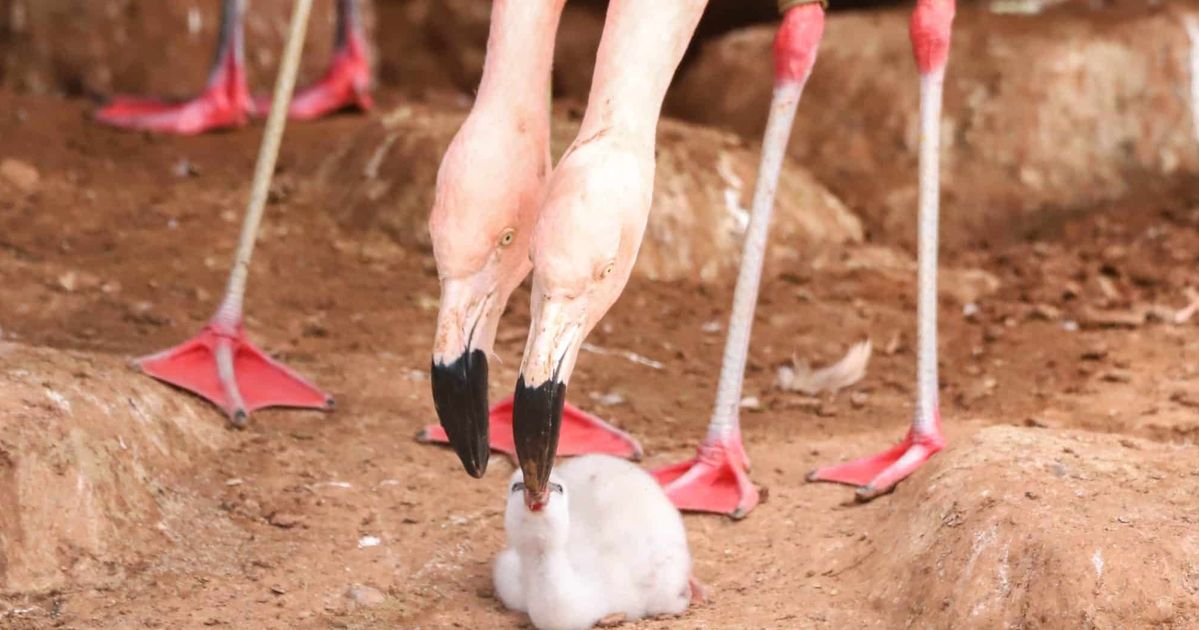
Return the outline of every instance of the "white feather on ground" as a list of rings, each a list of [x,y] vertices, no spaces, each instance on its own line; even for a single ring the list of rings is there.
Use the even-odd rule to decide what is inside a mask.
[[[872,352],[872,344],[869,339],[852,346],[840,361],[824,368],[814,369],[804,360],[793,357],[793,366],[783,366],[779,368],[776,384],[781,390],[801,392],[808,395],[815,395],[825,392],[833,393],[857,383],[865,376]]]

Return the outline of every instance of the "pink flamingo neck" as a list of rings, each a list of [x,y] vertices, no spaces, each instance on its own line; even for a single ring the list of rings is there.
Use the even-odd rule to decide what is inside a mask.
[[[613,0],[607,14],[607,26],[601,40],[587,109],[578,138],[589,138],[610,128],[625,129],[635,138],[652,142],[666,92],[708,0],[674,0],[667,2],[628,0]]]
[[[555,37],[565,0],[496,0],[492,10],[491,23],[483,73],[476,101],[476,107],[512,109],[542,116],[547,125],[551,100],[550,87]]]

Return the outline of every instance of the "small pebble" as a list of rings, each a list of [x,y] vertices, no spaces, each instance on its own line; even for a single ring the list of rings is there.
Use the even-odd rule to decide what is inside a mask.
[[[615,392],[603,393],[593,392],[589,395],[595,402],[603,406],[615,406],[623,404],[626,402],[625,397],[619,393]]]
[[[386,599],[385,594],[379,590],[369,586],[359,584],[355,584],[350,586],[346,593],[346,597],[358,604],[365,607],[373,607],[382,604]]]
[[[294,514],[283,512],[276,512],[269,517],[268,522],[272,525],[284,529],[289,529],[297,526],[303,523],[303,519],[299,516]]]
[[[0,178],[5,180],[24,193],[31,193],[35,191],[40,180],[40,174],[35,167],[26,162],[13,159],[5,159],[0,164]]]
[[[1127,383],[1131,382],[1132,378],[1131,374],[1125,371],[1110,371],[1104,373],[1101,377],[1102,380],[1106,382],[1117,383]]]

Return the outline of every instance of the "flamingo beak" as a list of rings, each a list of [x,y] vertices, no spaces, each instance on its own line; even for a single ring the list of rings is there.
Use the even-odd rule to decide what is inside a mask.
[[[548,502],[550,493],[555,492],[559,494],[563,494],[563,487],[560,483],[549,482],[546,488],[541,491],[536,493],[532,491],[522,482],[516,482],[512,488],[512,492],[519,492],[523,493],[526,508],[531,512],[539,512],[545,507]]]
[[[465,469],[472,477],[481,478],[486,470],[489,458],[488,355],[498,317],[492,309],[495,293],[476,277],[463,280],[446,279],[443,283],[441,304],[431,370],[431,380],[434,405],[440,422]]]
[[[527,501],[530,506],[543,504],[548,498],[549,480],[557,447],[568,380],[584,336],[582,323],[586,320],[586,299],[575,298],[566,300],[543,298],[534,307],[534,315],[514,398],[513,420],[514,438],[518,459],[523,472]]]

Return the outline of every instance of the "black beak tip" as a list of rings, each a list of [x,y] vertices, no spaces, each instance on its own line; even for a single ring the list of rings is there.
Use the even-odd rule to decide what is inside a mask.
[[[535,494],[543,493],[547,489],[557,447],[566,392],[566,383],[551,379],[535,387],[528,387],[522,374],[518,380],[514,396],[513,423],[514,438],[518,459],[523,472],[526,486]]]
[[[444,364],[434,361],[431,368],[431,378],[434,403],[440,423],[445,430],[451,444],[468,474],[475,478],[481,478],[485,474],[490,454],[489,435],[489,414],[487,390],[488,380],[488,366],[486,356],[480,349],[464,353],[451,363]]]

